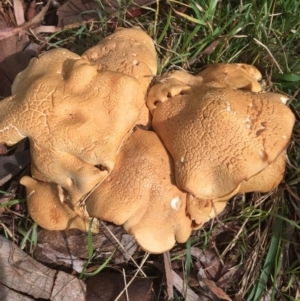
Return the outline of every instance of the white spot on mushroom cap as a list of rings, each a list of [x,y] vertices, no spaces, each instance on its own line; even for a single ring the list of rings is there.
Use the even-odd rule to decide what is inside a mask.
[[[282,103],[286,104],[288,100],[288,98],[283,96],[281,98],[280,96],[280,101],[281,99]]]
[[[73,186],[73,182],[72,178],[67,177],[69,178],[66,179],[66,183],[68,187],[72,187]]]
[[[65,200],[63,199],[65,199],[64,196],[63,188],[59,185],[57,187],[58,192],[57,190],[58,194],[58,196],[61,203],[64,203]]]
[[[171,200],[171,208],[177,211],[179,211],[179,210],[181,206],[181,201],[179,196],[176,197]]]

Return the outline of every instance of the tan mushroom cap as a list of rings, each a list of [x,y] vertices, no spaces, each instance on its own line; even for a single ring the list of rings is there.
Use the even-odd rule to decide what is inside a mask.
[[[147,33],[138,28],[118,28],[113,34],[102,40],[95,46],[87,50],[82,56],[91,63],[105,69],[120,72],[131,76],[135,78],[140,82],[143,94],[145,96],[149,86],[157,71],[157,55],[153,41]],[[139,120],[137,120],[137,124],[146,125],[150,125],[150,116],[144,101],[140,110]]]
[[[197,74],[197,76],[201,76],[203,79],[203,83],[209,86],[217,88],[221,88],[244,89],[249,90],[254,92],[258,92],[262,90],[261,86],[258,82],[262,78],[261,74],[254,66],[246,64],[234,63],[232,64],[224,63],[210,65],[205,69]]]
[[[86,202],[86,209],[90,216],[96,217],[119,225],[123,225],[126,231],[133,235],[144,250],[154,253],[161,253],[172,248],[176,240],[179,242],[185,242],[189,236],[191,231],[191,220],[185,215],[186,201],[186,194],[178,189],[173,183],[172,161],[159,139],[155,133],[137,128],[124,143],[120,151],[114,170],[105,180],[89,197]]]
[[[93,64],[115,71],[123,73],[134,77],[141,83],[143,92],[145,95],[151,81],[156,74],[157,70],[157,56],[153,41],[147,33],[138,28],[118,28],[113,34],[102,40],[95,46],[87,50],[82,56],[84,58]]]
[[[152,124],[155,131],[160,137],[175,161],[175,176],[178,187],[187,191],[201,199],[214,199],[225,198],[236,190],[242,181],[246,181],[263,170],[279,156],[289,143],[295,118],[291,111],[282,103],[288,99],[281,94],[269,93],[263,93],[259,94],[247,91],[211,87],[201,84],[188,87],[183,82],[181,92],[179,87],[180,81],[172,80],[175,84],[175,94],[170,86],[166,92],[163,87],[167,85],[168,79],[151,88],[148,99],[148,105],[152,110],[153,119]]]
[[[81,211],[75,212],[71,207],[62,188],[57,185],[38,181],[28,176],[23,176],[20,183],[26,187],[27,197],[27,205],[28,211],[33,220],[40,226],[49,230],[63,230],[73,228],[79,229],[86,232],[89,228],[90,219],[84,215],[83,208]],[[98,232],[98,226],[96,222],[92,226],[92,232]]]
[[[286,151],[283,151],[271,164],[262,171],[249,179],[248,181],[243,181],[239,189],[239,193],[256,192],[268,192],[272,190],[278,186],[281,182],[283,178],[285,170],[286,162]]]
[[[231,194],[219,199],[211,200],[205,200],[196,198],[189,194],[187,200],[187,212],[188,216],[192,219],[193,223],[193,229],[198,229],[203,226],[203,224],[216,216],[223,211],[226,205],[228,200],[235,195],[239,193],[254,192],[268,192],[274,189],[279,185],[283,178],[285,169],[286,161],[285,162],[286,151],[283,151],[273,162],[259,173],[250,178],[248,181],[242,181],[235,191]]]
[[[54,182],[67,189],[73,199],[77,199],[89,191],[99,182],[104,179],[113,168],[117,152],[125,136],[132,128],[137,120],[140,109],[144,102],[144,96],[139,82],[133,77],[116,72],[99,70],[84,59],[64,49],[56,49],[43,54],[37,59],[32,59],[28,68],[18,75],[13,85],[13,96],[0,102],[0,143],[5,143],[9,145],[16,143],[25,137],[29,137],[31,144],[31,152],[33,163],[33,175],[40,180]],[[92,165],[101,166],[100,170]]]

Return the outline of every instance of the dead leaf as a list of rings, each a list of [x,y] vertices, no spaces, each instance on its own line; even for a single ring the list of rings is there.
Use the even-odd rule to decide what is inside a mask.
[[[202,300],[193,290],[188,287],[183,279],[173,270],[172,271],[172,279],[174,287],[185,297],[184,301],[202,301]],[[148,261],[148,263],[152,263],[155,266],[162,272],[164,271],[163,265],[155,261]]]
[[[102,272],[95,276],[88,278],[87,283],[87,292],[86,301],[107,301],[114,300],[119,294],[130,280],[130,276],[126,276],[126,284],[122,274]],[[125,293],[117,300],[122,301],[128,301],[126,300],[135,301],[148,301],[153,300],[152,289],[152,281],[148,278],[135,278],[127,290],[128,296],[128,300]]]
[[[173,291],[173,287],[172,270],[170,257],[170,253],[168,252],[163,253],[164,261],[165,275],[167,287],[167,294],[168,300],[170,300],[174,298]]]
[[[0,40],[7,39],[7,38],[20,33],[24,30],[28,29],[35,26],[36,25],[42,21],[48,9],[51,2],[50,0],[47,3],[36,16],[27,22],[24,23],[18,26],[14,27],[5,28],[0,30]]]
[[[37,6],[36,4],[36,0],[33,0],[29,5],[29,6],[26,12],[26,16],[28,21],[33,19],[36,15],[36,10]]]
[[[86,233],[76,229],[71,229],[63,231],[52,231],[41,229],[38,233],[38,244],[34,252],[34,258],[39,261],[51,266],[51,267],[62,266],[76,270],[80,270],[80,261],[73,262],[74,259],[82,259],[86,260],[88,255],[88,237]],[[119,247],[106,228],[101,226],[100,233],[98,234],[94,234],[92,238],[93,244],[93,250],[100,250],[95,253],[94,260],[105,260]],[[128,256],[125,251],[132,255],[136,253],[138,255],[136,251],[136,242],[134,246],[131,240],[127,240],[122,244],[125,250],[119,249],[114,253],[113,258],[116,264],[120,262],[124,262],[124,257]],[[109,225],[108,228],[121,243],[123,235],[127,235],[121,226]]]
[[[126,252],[123,252],[122,256],[117,256],[115,259],[115,264],[119,264],[130,261],[131,258],[138,249],[138,246],[134,238],[130,235],[126,233],[124,233],[123,235],[122,233],[120,244],[125,247]]]
[[[17,174],[24,168],[30,164],[31,159],[29,150],[26,150],[22,152],[17,152],[12,155],[3,157],[0,157],[0,186],[4,185],[4,184]]]
[[[192,246],[191,251],[191,255],[198,259],[205,268],[206,272],[208,272],[212,279],[218,279],[220,272],[222,268],[222,265],[216,253],[212,250],[207,249],[203,250],[200,249]]]
[[[16,75],[27,67],[31,58],[37,55],[37,51],[31,48],[27,48],[29,41],[28,36],[24,35],[19,39],[18,36],[11,36],[4,40],[0,40],[0,97],[6,97],[11,95],[11,86],[14,80]],[[7,29],[7,23],[2,15],[0,15],[0,31]]]
[[[34,299],[23,295],[10,289],[5,286],[0,284],[0,300],[5,301],[10,301],[14,300],[23,301],[34,301]]]
[[[28,139],[23,139],[21,142],[16,145],[13,149],[14,152],[10,155],[2,156],[0,156],[0,186],[1,186],[11,179],[23,169],[30,164],[31,159],[30,157],[30,153],[28,149]],[[11,153],[11,151],[8,152]],[[1,149],[0,152],[1,154]]]
[[[73,276],[60,271],[52,270],[44,266],[32,258],[7,239],[1,236],[0,237],[0,284],[17,292],[25,293],[27,296],[36,298],[49,299],[52,301],[85,301],[86,287],[82,281]],[[17,299],[9,299],[12,300],[19,300]]]
[[[222,271],[222,275],[216,282],[218,286],[224,287],[229,284],[240,278],[238,277],[241,277],[244,270],[242,269],[242,265],[235,265],[237,266],[233,266],[226,270],[228,271],[224,273],[224,268]]]
[[[212,54],[221,41],[227,37],[220,37],[218,38],[214,41],[207,47],[199,53],[199,56],[208,55]]]
[[[121,2],[121,7],[127,5],[125,4],[129,2],[125,0],[102,0],[100,5],[99,1],[88,0],[70,0],[63,5],[57,10],[58,22],[58,27],[63,27],[70,24],[79,23],[86,21],[93,20],[97,18],[109,15],[117,12]],[[141,6],[147,6],[151,4],[156,2],[156,0],[137,0],[128,6],[128,16],[135,17],[141,15],[137,8]]]
[[[23,6],[21,0],[13,0],[14,11],[15,17],[18,26],[24,23],[25,21],[24,15],[24,11]]]
[[[204,278],[199,277],[199,282],[203,282],[205,285],[217,298],[225,300],[232,301],[232,300],[220,287],[216,286],[215,282]]]
[[[6,155],[7,153],[7,148],[4,144],[0,144],[0,155]]]

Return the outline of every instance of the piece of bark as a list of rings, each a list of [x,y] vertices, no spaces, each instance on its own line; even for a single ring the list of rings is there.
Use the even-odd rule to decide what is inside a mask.
[[[71,275],[62,272],[49,269],[38,262],[21,250],[14,244],[4,237],[0,236],[0,284],[17,292],[25,293],[28,296],[36,298],[49,299],[52,301],[85,301],[86,287],[82,281]]]
[[[5,286],[0,284],[0,300],[5,301],[10,301],[14,300],[23,301],[33,301],[34,299],[30,297],[26,296],[23,295],[10,289]]]
[[[122,274],[102,272],[95,276],[91,277],[87,280],[87,292],[86,301],[110,301],[115,299],[124,288],[131,278],[126,275],[126,283]],[[135,278],[134,280],[128,288],[127,292],[128,294],[128,300],[124,291],[123,295],[117,301],[128,301],[126,300],[135,301],[148,301],[153,300],[152,287],[152,281],[148,278]]]

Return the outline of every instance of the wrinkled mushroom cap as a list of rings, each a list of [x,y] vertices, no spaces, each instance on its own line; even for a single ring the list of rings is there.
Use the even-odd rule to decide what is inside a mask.
[[[134,77],[141,83],[143,92],[145,94],[149,85],[157,71],[157,56],[153,41],[147,33],[138,28],[118,28],[113,34],[102,40],[95,46],[87,50],[82,56],[84,58],[93,64],[115,71],[123,73]]]
[[[131,76],[135,78],[140,82],[143,95],[145,96],[149,86],[157,71],[157,56],[153,41],[147,33],[138,28],[118,28],[113,34],[102,40],[95,46],[87,50],[82,56],[92,64],[96,65],[100,68],[120,72]],[[150,115],[144,101],[141,104],[139,119],[137,120],[137,124],[149,126],[150,124]]]
[[[282,180],[284,175],[286,163],[286,151],[283,151],[271,164],[259,173],[252,177],[247,181],[243,181],[239,189],[239,193],[256,192],[268,192],[272,190],[278,186]]]
[[[124,138],[134,125],[137,120],[140,109],[144,102],[140,83],[133,77],[117,72],[106,70],[101,70],[80,57],[64,49],[56,49],[40,55],[39,59],[34,58],[27,69],[19,74],[13,86],[13,98],[1,101],[0,106],[0,142],[10,144],[16,143],[25,137],[29,137],[31,144],[31,152],[33,163],[37,172],[34,176],[43,175],[39,180],[55,182],[67,189],[70,194],[74,194],[78,189],[77,198],[88,192],[112,170],[118,150]],[[10,141],[13,136],[15,141]],[[100,169],[93,166],[100,166]],[[85,180],[89,177],[89,182]]]
[[[89,215],[95,217],[120,225],[124,225],[125,230],[134,236],[142,248],[152,253],[161,253],[172,248],[176,240],[179,242],[185,242],[191,231],[191,220],[185,215],[186,201],[186,194],[178,189],[173,182],[173,178],[172,163],[165,149],[157,136],[154,132],[146,131],[137,128],[124,143],[118,156],[114,170],[105,180],[89,197],[86,202],[86,209]]]
[[[247,91],[208,87],[204,84],[193,86],[187,89],[186,84],[182,83],[183,90],[178,89],[180,82],[176,82],[176,93],[169,92],[161,98],[160,94],[168,80],[152,87],[149,93],[148,106],[153,107],[152,112],[153,117],[152,124],[155,131],[160,137],[175,161],[175,176],[178,187],[187,191],[201,199],[216,199],[223,198],[233,193],[242,181],[246,181],[263,170],[276,159],[289,143],[294,123],[294,116],[287,106],[283,103],[287,98],[283,95],[272,93],[263,93],[259,94]]]
[[[210,65],[202,71],[197,74],[197,76],[201,76],[203,78],[203,82],[208,86],[219,88],[245,89],[250,91],[257,92],[262,91],[261,86],[258,82],[262,78],[261,74],[254,66],[246,64],[235,63],[235,64],[220,63]]]

